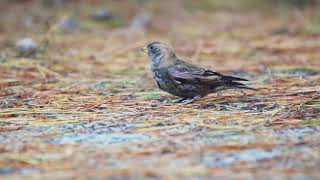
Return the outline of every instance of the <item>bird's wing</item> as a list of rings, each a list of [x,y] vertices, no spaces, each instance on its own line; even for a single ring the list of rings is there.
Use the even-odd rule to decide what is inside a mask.
[[[201,74],[203,73],[198,70],[195,71],[191,69],[182,68],[176,67],[178,66],[175,66],[168,68],[168,73],[173,80],[183,83],[200,84],[212,85],[220,82],[218,75],[217,77],[215,77],[204,76]]]
[[[174,76],[175,72],[177,75],[183,76],[181,75],[188,76],[188,78],[201,78],[205,80],[216,80],[225,82],[240,81],[248,81],[248,80],[241,78],[230,76],[225,75],[206,69],[189,64],[183,61],[179,60],[175,65],[168,69],[173,73]]]
[[[202,75],[205,76],[218,76],[226,80],[233,81],[249,81],[246,79],[241,78],[230,76],[224,75],[217,72],[216,72],[209,70],[205,70]]]
[[[172,66],[168,68],[168,73],[172,79],[181,83],[199,84],[203,85],[214,86],[224,86],[241,88],[248,89],[255,89],[246,86],[243,84],[236,81],[248,81],[245,79],[229,76],[224,75],[213,71],[190,65],[186,64],[188,65],[178,65]]]

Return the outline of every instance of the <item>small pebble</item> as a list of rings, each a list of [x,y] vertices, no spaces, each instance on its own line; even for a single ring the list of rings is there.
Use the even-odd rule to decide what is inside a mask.
[[[98,9],[92,14],[92,18],[95,20],[102,21],[111,19],[112,17],[111,13],[107,10],[105,9]]]
[[[16,48],[20,56],[27,56],[34,55],[36,52],[38,46],[37,45],[34,40],[28,37],[23,38],[19,39],[16,43]]]
[[[59,25],[59,27],[60,31],[65,32],[70,32],[75,31],[78,27],[78,21],[75,17],[69,16],[65,17],[61,20],[61,21]]]

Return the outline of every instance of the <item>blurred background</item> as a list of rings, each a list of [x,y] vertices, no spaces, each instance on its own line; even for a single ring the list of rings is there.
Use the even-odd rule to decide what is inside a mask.
[[[0,0],[0,46],[2,53],[2,59],[7,56],[25,56],[34,55],[46,59],[70,59],[71,65],[74,59],[90,60],[98,63],[105,62],[111,59],[123,58],[130,59],[129,64],[134,63],[138,64],[146,60],[141,61],[141,54],[135,50],[151,41],[165,41],[174,45],[178,52],[184,56],[191,57],[190,61],[214,59],[218,67],[227,66],[230,71],[230,65],[242,59],[254,59],[254,62],[241,62],[238,67],[253,65],[262,68],[276,62],[286,63],[287,57],[275,56],[266,57],[270,51],[281,51],[282,46],[298,46],[301,36],[315,37],[320,33],[320,13],[318,0],[240,0],[236,1],[230,0],[203,0],[199,1],[193,0],[158,1],[154,0],[121,0],[115,1],[109,0],[105,1],[99,0]],[[295,36],[291,42],[285,42],[280,36]],[[298,64],[305,60],[298,60],[294,57],[289,60]],[[212,63],[204,60],[203,64],[210,67]],[[292,56],[299,55],[299,52],[295,52]],[[72,67],[75,72],[77,67]]]
[[[280,179],[319,179],[320,96],[320,0],[84,0],[0,0],[0,179],[21,179],[27,177],[34,179],[105,179],[110,176],[116,179],[132,179],[157,178],[169,179],[188,178],[221,179],[227,177],[231,179],[258,179],[262,177]],[[209,69],[249,79],[249,85],[259,90],[255,92],[249,91],[244,94],[232,91],[224,92],[220,97],[213,94],[193,104],[174,104],[170,102],[174,97],[158,89],[152,78],[149,60],[139,49],[151,41],[163,41],[172,44],[180,57],[187,61]]]

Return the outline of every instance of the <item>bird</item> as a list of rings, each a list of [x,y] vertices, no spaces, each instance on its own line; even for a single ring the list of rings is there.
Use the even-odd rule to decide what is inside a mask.
[[[209,94],[213,93],[217,93],[224,90],[231,89],[241,89],[256,90],[256,89],[249,87],[242,83],[249,80],[243,78],[235,77],[226,75],[188,63],[180,59],[176,54],[172,46],[166,43],[158,42],[151,42],[141,49],[146,53],[147,53],[151,62],[151,69],[153,77],[156,82],[158,87],[162,90],[179,97],[175,102],[191,103],[204,97]]]

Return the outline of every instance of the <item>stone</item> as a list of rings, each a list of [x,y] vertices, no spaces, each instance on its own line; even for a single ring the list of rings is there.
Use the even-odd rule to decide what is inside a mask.
[[[59,25],[59,30],[63,32],[70,32],[75,31],[78,27],[78,21],[75,17],[71,16],[66,16],[68,17],[64,17],[61,21]]]
[[[35,54],[38,47],[38,46],[35,41],[32,38],[27,37],[19,39],[16,43],[16,48],[20,56],[28,56],[33,55]]]

